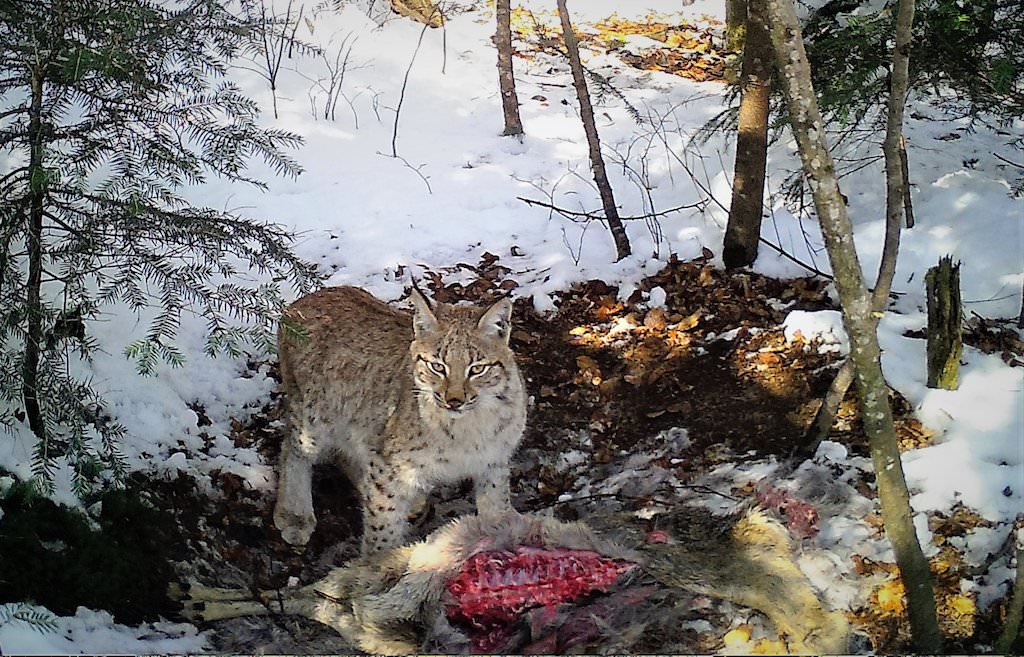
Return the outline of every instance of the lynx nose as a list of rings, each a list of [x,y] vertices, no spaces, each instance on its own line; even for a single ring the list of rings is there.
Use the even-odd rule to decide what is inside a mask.
[[[446,407],[450,410],[458,410],[465,404],[465,400],[457,398],[449,398],[445,400]]]

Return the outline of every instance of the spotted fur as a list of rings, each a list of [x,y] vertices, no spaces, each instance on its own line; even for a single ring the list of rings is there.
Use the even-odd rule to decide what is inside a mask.
[[[311,469],[316,462],[336,459],[360,491],[363,500],[364,554],[404,544],[408,514],[417,499],[437,484],[473,479],[478,514],[496,514],[510,510],[508,461],[522,438],[526,415],[526,392],[509,345],[511,303],[506,298],[486,308],[438,304],[434,308],[415,289],[412,293],[413,314],[398,310],[353,287],[328,288],[302,298],[288,308],[279,338],[282,383],[290,431],[282,447],[278,495],[274,519],[285,540],[297,546],[307,543],[316,525],[311,496]]]

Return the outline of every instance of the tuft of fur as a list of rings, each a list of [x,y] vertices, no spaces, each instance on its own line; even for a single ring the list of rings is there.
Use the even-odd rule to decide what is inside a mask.
[[[488,307],[431,304],[413,289],[414,314],[398,310],[353,287],[328,288],[299,299],[286,310],[279,338],[280,366],[289,432],[282,446],[278,495],[273,519],[286,541],[294,545],[306,545],[316,525],[311,496],[311,471],[314,463],[335,459],[360,491],[363,503],[363,553],[378,551],[404,544],[409,511],[434,485],[472,478],[478,512],[486,515],[510,512],[508,461],[521,440],[525,425],[527,396],[509,345],[511,302],[505,298]]]
[[[774,623],[794,653],[846,654],[850,628],[844,615],[827,610],[793,560],[791,542],[785,528],[756,509],[731,516],[714,516],[704,509],[683,507],[663,516],[668,542],[644,545],[644,533],[633,518],[623,515],[605,517],[599,534],[582,523],[563,523],[552,519],[516,514],[487,517],[464,517],[441,528],[420,543],[366,555],[332,571],[322,579],[304,588],[260,593],[257,602],[249,591],[192,587],[187,596],[186,615],[197,621],[277,612],[305,616],[332,627],[362,649],[372,653],[407,654],[430,650],[448,653],[465,653],[470,639],[447,622],[445,583],[457,574],[468,559],[481,552],[528,546],[594,551],[606,557],[638,563],[659,585],[726,599],[761,611]],[[648,586],[626,582],[618,592],[612,592],[609,613],[622,614],[622,605],[638,603],[651,594]],[[538,611],[552,630],[584,620],[592,624],[592,606],[585,619],[575,618],[573,605],[566,605],[565,616],[546,618],[546,612]]]

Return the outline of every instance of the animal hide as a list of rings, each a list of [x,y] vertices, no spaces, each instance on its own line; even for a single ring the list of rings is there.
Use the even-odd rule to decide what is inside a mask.
[[[196,622],[276,612],[307,617],[331,627],[369,653],[406,654],[428,651],[450,653],[563,652],[582,642],[592,642],[605,630],[628,620],[628,614],[661,587],[685,590],[738,603],[766,614],[795,653],[837,654],[847,652],[849,625],[842,613],[826,611],[811,585],[793,561],[791,540],[785,528],[756,509],[728,516],[715,516],[703,508],[683,507],[658,517],[660,529],[651,533],[629,514],[610,515],[594,521],[595,527],[529,515],[510,514],[493,517],[465,517],[445,525],[419,543],[355,559],[306,587],[261,592],[193,586],[184,594],[185,615]]]

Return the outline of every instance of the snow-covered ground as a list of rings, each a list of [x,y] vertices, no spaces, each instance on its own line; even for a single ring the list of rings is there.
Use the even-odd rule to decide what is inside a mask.
[[[240,68],[232,75],[267,108],[266,124],[297,132],[307,141],[295,155],[307,172],[295,181],[279,179],[255,166],[271,184],[267,193],[217,182],[188,191],[193,202],[237,209],[296,228],[298,253],[321,266],[329,285],[353,284],[389,300],[399,298],[411,272],[475,261],[484,251],[498,255],[520,283],[514,294],[531,298],[539,310],[552,308],[551,293],[582,280],[599,277],[629,293],[640,278],[658,271],[671,254],[687,260],[707,248],[719,256],[726,213],[703,190],[728,206],[733,156],[730,142],[718,138],[696,147],[689,141],[695,130],[723,108],[723,87],[629,68],[610,55],[590,54],[587,65],[609,78],[644,119],[636,123],[620,98],[595,93],[597,118],[613,187],[624,217],[696,203],[701,206],[662,216],[658,236],[640,222],[627,223],[634,255],[616,264],[610,238],[603,226],[574,223],[516,199],[527,197],[577,210],[599,209],[570,78],[562,62],[542,55],[515,61],[525,140],[503,138],[490,14],[472,11],[452,16],[443,32],[398,18],[378,27],[355,7],[314,15],[298,36],[333,51],[344,41],[352,50],[335,121],[322,118],[324,98],[313,82],[327,73],[316,59],[291,59],[278,92],[279,119],[272,118],[267,84],[255,73]],[[935,445],[907,453],[904,460],[916,512],[948,509],[957,501],[975,509],[999,528],[964,540],[979,560],[1001,543],[1015,514],[1024,509],[1024,371],[967,346],[959,391],[938,391],[925,388],[924,341],[903,336],[924,326],[924,272],[946,253],[962,261],[962,288],[968,311],[992,318],[1016,317],[1024,278],[1024,202],[1009,195],[1013,174],[991,154],[1007,152],[1006,134],[954,120],[917,101],[915,112],[933,119],[908,118],[907,136],[917,227],[905,233],[894,289],[902,297],[879,326],[887,380],[914,404],[922,422],[937,433]],[[207,359],[202,352],[204,322],[187,318],[179,335],[187,364],[141,380],[121,349],[145,329],[145,321],[115,311],[88,328],[105,348],[86,373],[128,431],[122,447],[133,469],[155,472],[235,471],[256,489],[272,489],[274,473],[255,450],[238,449],[228,438],[230,421],[264,405],[274,385],[265,368],[248,374],[245,359]],[[31,633],[12,620],[0,627],[0,646],[7,652],[194,652],[204,648],[202,636],[180,627],[114,628],[103,613],[84,612],[59,621],[59,634]],[[784,139],[770,152],[771,213],[762,236],[823,271],[829,268],[815,223],[786,211],[777,192],[785,175],[797,167],[792,140]],[[873,278],[883,235],[884,187],[880,160],[843,180],[862,264]],[[612,14],[640,17],[652,11],[674,17],[723,17],[725,3],[700,0],[682,8],[678,0],[619,3],[608,0],[578,0],[570,7],[581,26]],[[20,477],[29,478],[33,442],[27,426],[0,440],[0,466]],[[843,343],[837,313],[792,316],[787,329]],[[754,269],[780,276],[806,275],[807,271],[765,249]],[[866,537],[845,527],[827,525],[820,538],[854,551]],[[205,449],[191,406],[200,405],[213,424],[201,430],[214,438],[213,447]],[[820,457],[855,467],[840,446],[826,444]],[[58,476],[58,500],[75,503],[65,474]],[[554,3],[529,0],[522,3],[542,16]]]

